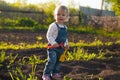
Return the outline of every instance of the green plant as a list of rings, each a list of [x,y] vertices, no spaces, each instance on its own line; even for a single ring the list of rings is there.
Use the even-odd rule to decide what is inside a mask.
[[[100,80],[105,80],[101,77],[97,78]]]
[[[25,61],[25,58],[23,59],[22,60],[24,64],[21,65],[30,64],[32,65],[32,69],[31,73],[28,74],[28,78],[27,76],[26,78],[27,74],[26,76],[22,71],[21,68],[15,68],[17,69],[11,72],[9,72],[10,76],[11,76],[12,80],[14,80],[14,79],[15,78],[15,80],[39,80],[38,79],[37,75],[36,77],[35,75],[37,64],[39,64],[44,62],[47,60],[40,60],[40,58],[35,55],[32,56],[28,58],[28,62]],[[16,74],[16,76],[14,77],[14,74],[13,76],[12,72]],[[21,76],[18,76],[19,75]]]
[[[67,52],[67,58],[66,59],[67,61],[72,60],[90,60],[95,58],[96,56],[97,55],[93,53],[91,54],[87,53],[83,48],[79,48],[79,46],[75,51],[75,48],[73,52]]]
[[[12,71],[17,73],[16,74],[21,75],[19,76],[15,76],[11,73],[13,72],[9,72],[10,76],[12,80],[27,80],[26,75],[25,76],[20,68],[16,68],[16,71]]]
[[[90,44],[90,45],[95,46],[99,46],[103,45],[103,42],[99,40],[95,39],[96,40],[91,43]]]
[[[73,49],[75,50],[73,52],[69,52],[68,50],[67,54],[66,61],[75,60],[85,60],[98,59],[106,59],[105,56],[106,53],[102,52],[102,50],[100,50],[98,54],[94,53],[89,53],[82,48],[81,47],[77,47],[77,49]]]
[[[46,62],[46,58],[45,60],[41,60],[40,57],[39,57],[35,55],[34,55],[30,57],[29,58],[29,62],[27,63],[32,64],[38,64]]]
[[[38,80],[38,77],[36,76],[35,75],[37,64],[35,63],[35,59],[32,63],[31,61],[32,68],[32,72],[28,74],[28,78],[27,76],[26,78],[27,74],[26,76],[22,71],[21,68],[15,68],[17,69],[11,72],[9,72],[10,75],[12,80]],[[12,72],[15,73],[16,76],[13,75]]]
[[[104,52],[101,51],[103,50],[100,50],[97,56],[97,59],[106,59],[105,55],[107,54]]]
[[[33,30],[36,31],[46,31],[48,28],[48,26],[42,25],[36,25],[38,26],[34,26]]]
[[[2,20],[1,25],[5,27],[6,26],[15,26],[16,22],[15,20],[7,18],[3,19]]]
[[[118,40],[114,43],[119,44],[120,44],[120,40]]]
[[[66,76],[64,76],[64,80],[73,80],[73,79]]]
[[[47,24],[48,24],[54,21],[53,14],[52,14],[55,8],[55,4],[54,1],[50,0],[52,1],[47,2],[49,3],[45,3],[41,6],[43,7],[44,5],[44,8],[43,9],[46,14],[47,18],[45,20]]]
[[[37,42],[33,44],[21,43],[15,44],[3,42],[0,42],[0,50],[6,50],[11,49],[15,50],[22,49],[20,50],[25,49],[39,48],[46,48],[44,47],[48,44],[44,43],[42,43],[41,41],[41,43],[37,41],[35,41]]]
[[[17,53],[14,57],[11,52],[9,56],[8,56],[10,64],[14,63],[16,59],[18,56],[18,55]]]
[[[26,18],[28,17],[24,18],[19,18],[17,21],[16,25],[19,26],[30,26],[28,27],[36,26],[38,23],[34,20],[30,18]]]
[[[4,51],[3,51],[1,52],[0,53],[0,63],[3,63],[5,60],[6,59],[9,57],[7,56],[6,55]]]
[[[8,57],[8,55],[7,57],[4,51],[3,51],[1,52],[0,53],[0,67],[4,66],[5,65],[9,63],[5,62]],[[4,63],[5,63],[5,64],[4,65]]]
[[[9,74],[12,80],[15,80],[11,72],[9,72]]]
[[[9,69],[13,63],[14,63],[16,58],[17,58],[18,54],[17,53],[14,57],[11,52],[10,54],[9,52],[9,55],[5,55],[7,54],[3,51],[1,52],[0,53],[0,66],[1,66],[5,67]]]

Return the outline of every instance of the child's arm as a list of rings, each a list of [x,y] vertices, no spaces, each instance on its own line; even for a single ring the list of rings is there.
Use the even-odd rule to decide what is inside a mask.
[[[57,36],[58,32],[56,25],[52,24],[48,27],[50,28],[48,29],[46,37],[47,37],[48,43],[50,43],[52,46],[57,47],[59,46],[57,42],[55,40]]]

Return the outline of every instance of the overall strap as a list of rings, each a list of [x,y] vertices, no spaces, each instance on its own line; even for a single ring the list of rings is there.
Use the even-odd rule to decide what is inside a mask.
[[[55,24],[57,25],[58,31],[60,29],[59,25],[55,22]],[[65,29],[65,26],[64,27]]]
[[[62,29],[57,23],[55,23],[58,29],[58,33],[56,39],[55,40],[59,45],[62,41],[64,43],[66,40],[65,41],[67,33],[66,30],[65,25]]]
[[[58,30],[60,30],[60,29],[59,25],[55,22],[55,23],[57,26]]]

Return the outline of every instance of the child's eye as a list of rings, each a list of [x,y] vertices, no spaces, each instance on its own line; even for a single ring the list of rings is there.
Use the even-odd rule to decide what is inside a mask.
[[[57,14],[58,17],[60,14]]]
[[[61,15],[64,16],[65,16],[65,14]]]
[[[65,14],[57,14],[57,16],[65,16]]]

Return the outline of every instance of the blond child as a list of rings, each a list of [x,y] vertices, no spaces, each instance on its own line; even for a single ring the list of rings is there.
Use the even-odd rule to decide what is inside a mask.
[[[47,49],[48,58],[48,62],[47,60],[43,73],[42,79],[45,80],[51,80],[51,77],[57,79],[55,78],[59,78],[61,77],[60,72],[60,63],[59,59],[62,54],[63,54],[64,50],[69,48],[68,44],[68,40],[67,35],[68,37],[67,31],[67,27],[64,23],[68,20],[69,12],[67,7],[63,5],[60,5],[56,7],[54,11],[54,16],[55,22],[54,22],[51,24],[50,25],[46,35],[48,42],[48,47],[51,46],[53,47]]]

